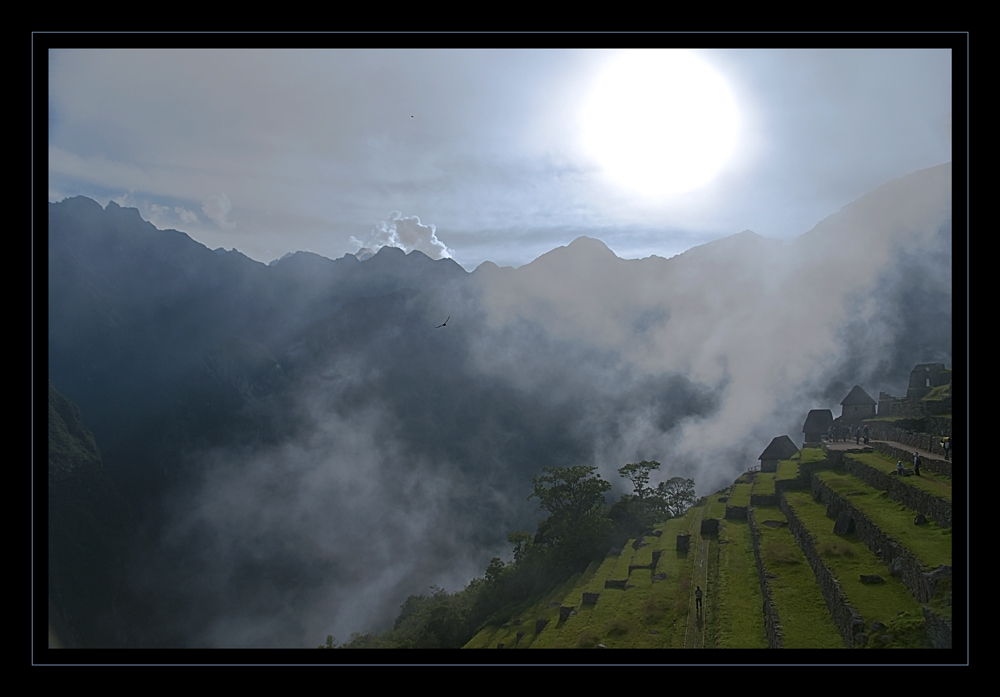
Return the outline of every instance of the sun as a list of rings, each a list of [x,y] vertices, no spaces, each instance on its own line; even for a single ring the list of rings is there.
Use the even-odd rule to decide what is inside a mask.
[[[612,59],[596,79],[581,112],[581,135],[584,150],[618,185],[645,196],[667,196],[700,188],[712,180],[727,162],[736,146],[739,130],[739,117],[735,101],[725,79],[691,51],[670,49],[662,50],[628,50]]]

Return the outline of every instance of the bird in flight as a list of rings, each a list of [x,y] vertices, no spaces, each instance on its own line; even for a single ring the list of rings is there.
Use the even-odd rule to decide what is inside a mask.
[[[447,323],[450,319],[450,314],[447,319],[440,325],[434,328],[440,328],[446,326]]]

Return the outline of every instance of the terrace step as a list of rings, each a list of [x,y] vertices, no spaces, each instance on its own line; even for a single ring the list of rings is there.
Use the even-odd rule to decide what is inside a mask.
[[[846,471],[875,489],[886,492],[890,498],[901,503],[916,513],[920,513],[943,527],[950,527],[952,523],[952,490],[950,479],[931,474],[924,476],[899,477],[895,473],[895,463],[883,456],[874,453],[866,454],[829,452],[829,463]]]
[[[918,526],[914,521],[914,511],[889,500],[886,494],[845,471],[832,469],[814,473],[813,494],[815,500],[827,505],[827,518],[846,519],[856,534],[887,567],[890,573],[898,577],[919,601],[929,603],[944,580],[946,590],[951,577],[952,551],[951,528],[942,528],[932,521]]]
[[[762,611],[762,598],[752,546],[752,539],[748,520],[725,520],[720,527],[718,542],[718,570],[716,587],[708,588],[707,600],[710,605],[715,604],[716,620],[714,624],[715,635],[709,644],[717,648],[767,648],[768,644]]]
[[[808,561],[829,609],[833,622],[847,646],[865,646],[871,637],[876,641],[888,636],[888,645],[896,640],[897,621],[920,620],[923,616],[922,607],[903,583],[889,574],[885,566],[855,534],[840,535],[833,533],[833,524],[826,516],[826,507],[814,501],[809,491],[785,491],[781,497],[780,508],[787,518],[792,535]],[[867,584],[862,582],[861,575],[881,575],[885,583]]]
[[[833,622],[824,597],[816,583],[814,575],[802,550],[798,547],[790,530],[787,519],[778,506],[751,506],[749,521],[761,590],[769,646],[773,648],[844,648],[845,643]]]

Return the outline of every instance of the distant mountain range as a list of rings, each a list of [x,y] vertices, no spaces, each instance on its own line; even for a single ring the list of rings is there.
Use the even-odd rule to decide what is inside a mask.
[[[76,404],[101,453],[103,473],[128,502],[170,572],[160,580],[178,611],[164,634],[190,646],[311,645],[333,625],[344,635],[390,622],[403,598],[432,584],[462,586],[504,548],[507,532],[533,526],[539,512],[525,498],[540,467],[589,463],[609,473],[634,458],[664,461],[666,476],[691,476],[706,493],[732,480],[775,434],[796,432],[809,408],[836,406],[853,384],[899,393],[914,363],[951,362],[951,167],[949,163],[899,179],[854,202],[787,245],[746,231],[670,258],[619,259],[599,240],[582,237],[515,270],[486,262],[470,274],[453,261],[383,246],[376,254],[331,259],[300,251],[264,266],[238,253],[216,253],[177,230],[158,230],[133,210],[76,197],[49,206],[49,374],[53,387]]]

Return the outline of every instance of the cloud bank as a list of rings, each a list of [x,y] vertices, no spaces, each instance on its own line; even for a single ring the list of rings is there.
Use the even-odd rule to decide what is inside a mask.
[[[433,259],[451,258],[453,252],[437,237],[435,224],[422,224],[418,216],[404,216],[398,211],[392,211],[387,219],[379,222],[364,241],[352,236],[351,241],[362,249],[367,249],[374,253],[385,246],[402,249],[406,254],[417,249]]]

